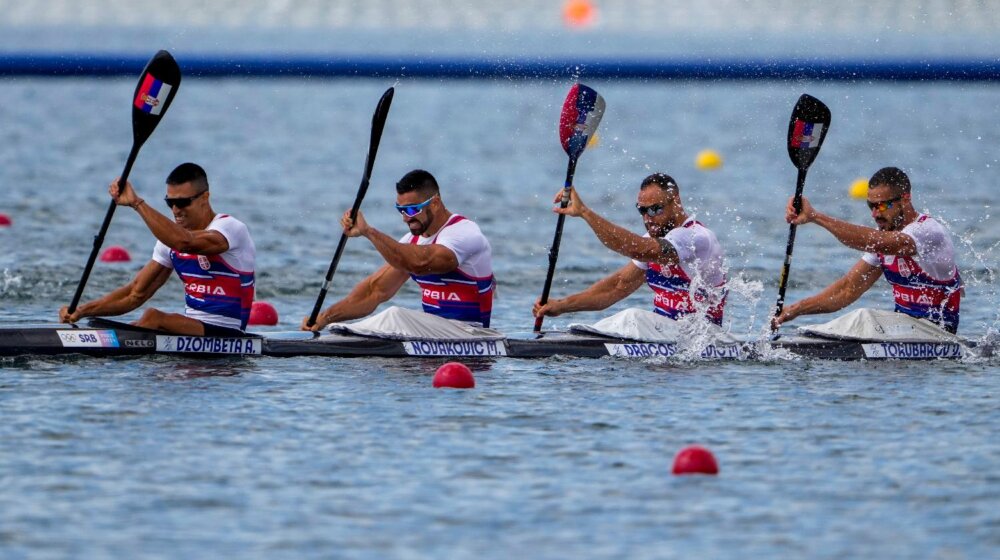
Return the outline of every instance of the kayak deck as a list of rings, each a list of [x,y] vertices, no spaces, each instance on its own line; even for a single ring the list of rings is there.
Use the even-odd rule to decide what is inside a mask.
[[[204,357],[249,356],[296,357],[300,356],[405,358],[410,357],[502,357],[537,359],[559,356],[582,358],[675,358],[696,360],[787,359],[803,358],[833,360],[891,359],[901,360],[954,359],[993,356],[993,346],[971,342],[864,342],[800,336],[782,336],[774,340],[747,340],[696,347],[670,342],[645,342],[595,335],[583,335],[558,331],[512,334],[501,340],[395,340],[356,335],[318,334],[298,331],[254,333],[241,337],[208,337],[173,335],[104,319],[92,319],[86,327],[70,325],[25,325],[0,327],[0,356],[81,354],[91,356],[135,356],[157,354],[173,354]]]

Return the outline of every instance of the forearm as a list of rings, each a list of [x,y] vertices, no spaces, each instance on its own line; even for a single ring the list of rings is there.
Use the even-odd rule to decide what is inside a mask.
[[[655,239],[645,238],[634,233],[607,220],[588,207],[581,216],[591,228],[600,241],[611,250],[630,258],[647,262],[656,260],[660,255],[661,250],[659,244]]]
[[[870,252],[890,252],[895,253],[898,248],[888,244],[883,237],[887,237],[887,233],[872,228],[854,224],[817,212],[814,222],[828,231],[844,245],[856,250]]]
[[[379,292],[372,290],[372,281],[365,281],[357,286],[343,299],[321,312],[318,318],[318,323],[324,325],[335,322],[341,322],[364,317],[372,313],[382,303],[389,298],[381,296]]]
[[[562,312],[593,311],[598,311],[606,309],[633,292],[635,288],[627,285],[627,280],[621,278],[617,275],[612,275],[597,282],[582,292],[568,296],[561,301],[559,306]]]
[[[427,247],[414,244],[407,244],[401,243],[370,226],[365,232],[365,236],[390,266],[414,274],[423,274],[437,272],[429,269],[430,262],[426,257]]]
[[[182,252],[187,252],[194,240],[194,235],[188,230],[149,206],[145,201],[140,199],[133,207],[156,238],[170,248]]]
[[[834,284],[815,295],[806,298],[788,307],[785,313],[791,317],[806,315],[830,313],[838,311],[853,303],[858,297],[838,284]]]
[[[134,310],[141,306],[149,298],[144,298],[132,291],[131,287],[127,285],[119,288],[100,298],[83,304],[78,307],[76,314],[79,317],[108,316],[115,316],[124,314]]]

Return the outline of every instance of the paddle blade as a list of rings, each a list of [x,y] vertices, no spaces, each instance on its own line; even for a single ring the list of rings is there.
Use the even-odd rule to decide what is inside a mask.
[[[788,152],[793,163],[799,170],[805,170],[810,166],[818,154],[829,128],[831,120],[831,113],[828,107],[821,101],[807,94],[803,94],[799,99],[794,108],[791,116],[788,131]]]
[[[133,98],[133,107],[132,116],[134,145],[140,147],[151,134],[166,112],[178,90],[181,79],[179,66],[169,52],[161,50],[153,56],[144,69],[139,79]]]
[[[358,196],[357,203],[352,212],[352,216],[356,215],[358,207],[370,180],[377,152],[394,95],[394,88],[390,87],[384,93],[380,99],[373,114],[371,130],[369,150],[366,160],[365,169],[362,181],[361,189]]]
[[[594,89],[579,83],[572,86],[565,100],[561,114],[559,132],[561,144],[568,155],[574,160],[580,156],[597,129],[605,110],[605,101]]]

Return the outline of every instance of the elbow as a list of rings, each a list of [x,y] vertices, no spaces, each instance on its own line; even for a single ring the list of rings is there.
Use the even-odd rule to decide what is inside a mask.
[[[175,242],[169,246],[180,253],[193,254],[197,249],[191,239],[186,239]]]

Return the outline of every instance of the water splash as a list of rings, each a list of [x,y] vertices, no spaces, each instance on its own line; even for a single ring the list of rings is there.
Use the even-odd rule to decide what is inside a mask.
[[[22,285],[22,276],[11,273],[6,267],[2,272],[2,276],[0,276],[0,297],[5,297],[11,294],[18,292]]]

